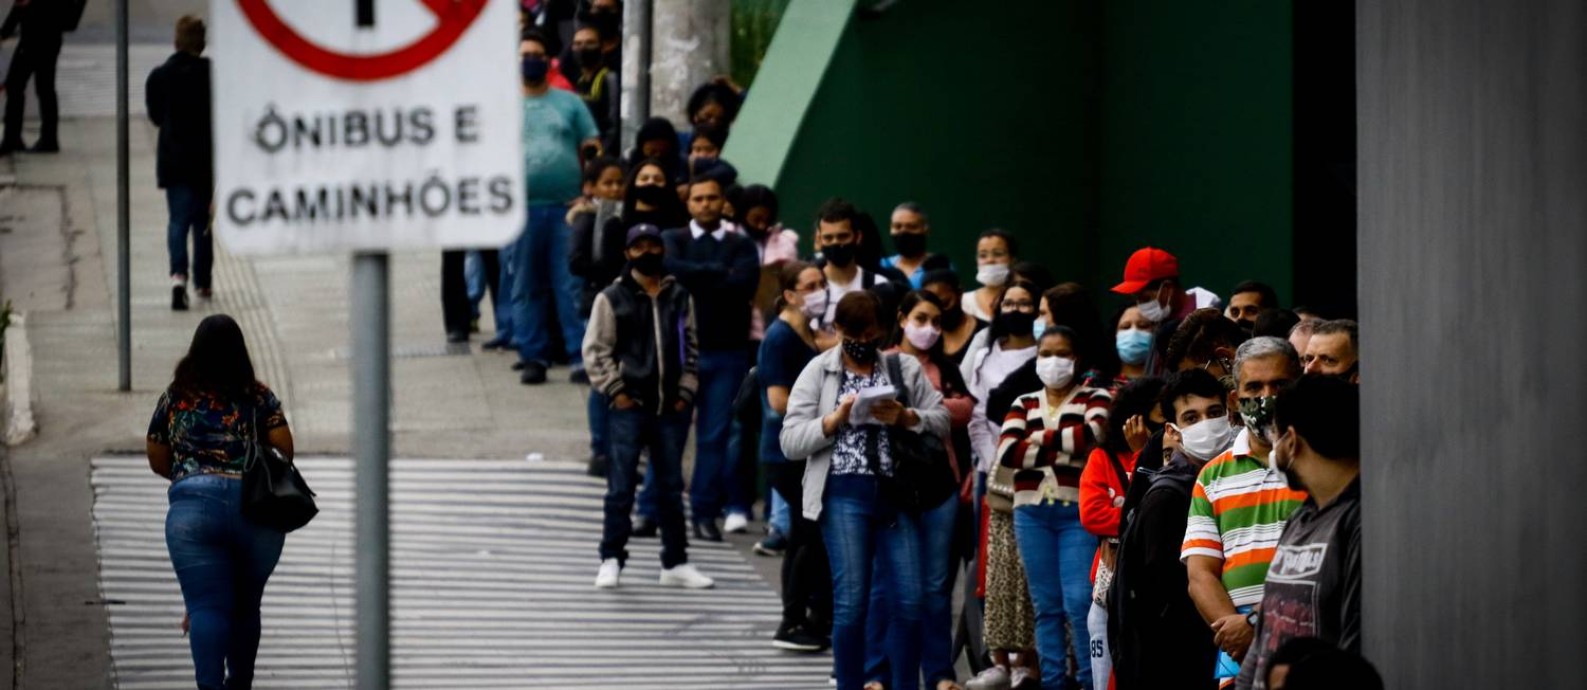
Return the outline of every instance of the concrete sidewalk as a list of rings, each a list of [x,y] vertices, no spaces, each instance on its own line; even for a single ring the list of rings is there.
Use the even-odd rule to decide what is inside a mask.
[[[170,312],[163,196],[154,184],[153,127],[134,121],[131,162],[133,393],[116,392],[115,305],[107,286],[115,285],[115,124],[110,118],[64,120],[61,155],[0,158],[0,178],[14,173],[17,186],[0,193],[8,232],[0,234],[0,293],[28,314],[40,432],[38,439],[11,450],[21,536],[20,553],[28,647],[20,663],[26,686],[45,688],[109,687],[106,617],[97,584],[87,461],[103,452],[141,451],[150,413],[199,321],[208,313],[229,313],[244,327],[259,376],[283,398],[301,452],[347,453],[351,426],[348,314],[349,262],[345,257],[294,257],[239,260],[217,245],[214,300],[186,312]],[[439,252],[397,254],[392,260],[393,453],[419,457],[521,459],[533,451],[550,460],[580,461],[588,455],[583,389],[566,384],[566,369],[552,370],[552,383],[531,389],[518,383],[511,355],[478,353],[476,344],[460,353],[445,344],[439,306]]]

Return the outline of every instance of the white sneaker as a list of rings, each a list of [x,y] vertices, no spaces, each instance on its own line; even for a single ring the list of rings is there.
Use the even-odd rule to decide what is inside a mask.
[[[748,520],[746,514],[734,512],[728,514],[724,520],[723,529],[726,533],[740,534],[748,533]]]
[[[620,579],[621,565],[618,559],[613,558],[609,558],[602,561],[598,571],[594,584],[596,588],[608,589],[618,587]]]
[[[682,564],[669,569],[664,569],[661,573],[659,582],[662,586],[679,587],[690,589],[706,589],[714,587],[714,580],[702,574],[692,564]]]
[[[1009,670],[995,665],[986,669],[974,678],[969,680],[964,686],[969,690],[1007,690],[1011,687]]]

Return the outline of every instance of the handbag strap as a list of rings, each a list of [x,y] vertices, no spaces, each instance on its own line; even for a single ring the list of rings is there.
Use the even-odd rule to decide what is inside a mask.
[[[905,382],[901,369],[901,354],[884,355],[884,360],[889,378],[897,393],[896,397],[907,409],[912,403],[910,388]]]
[[[1130,483],[1128,474],[1125,470],[1121,462],[1113,450],[1105,447],[1103,449],[1109,460],[1111,466],[1120,481],[1120,487],[1127,492]]]

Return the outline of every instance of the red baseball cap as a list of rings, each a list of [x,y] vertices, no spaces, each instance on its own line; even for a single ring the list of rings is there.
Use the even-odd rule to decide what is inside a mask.
[[[1112,288],[1113,292],[1125,295],[1133,295],[1144,289],[1152,282],[1179,276],[1178,260],[1175,256],[1161,249],[1147,247],[1134,252],[1129,259],[1124,270],[1124,281]]]

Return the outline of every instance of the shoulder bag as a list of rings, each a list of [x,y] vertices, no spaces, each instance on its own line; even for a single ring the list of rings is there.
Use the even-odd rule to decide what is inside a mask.
[[[243,470],[243,494],[242,513],[253,523],[291,533],[304,526],[316,516],[318,509],[314,499],[315,494],[292,462],[267,442],[264,431],[258,426],[258,407],[256,403],[252,407],[252,437],[249,442]]]
[[[879,474],[883,490],[891,497],[895,506],[902,512],[919,513],[936,507],[955,493],[958,485],[943,439],[931,434],[921,434],[899,426],[887,428],[890,452],[893,463],[893,475],[890,479]],[[912,395],[903,377],[899,354],[884,357],[888,375],[897,392],[897,399],[907,407],[911,407]]]

